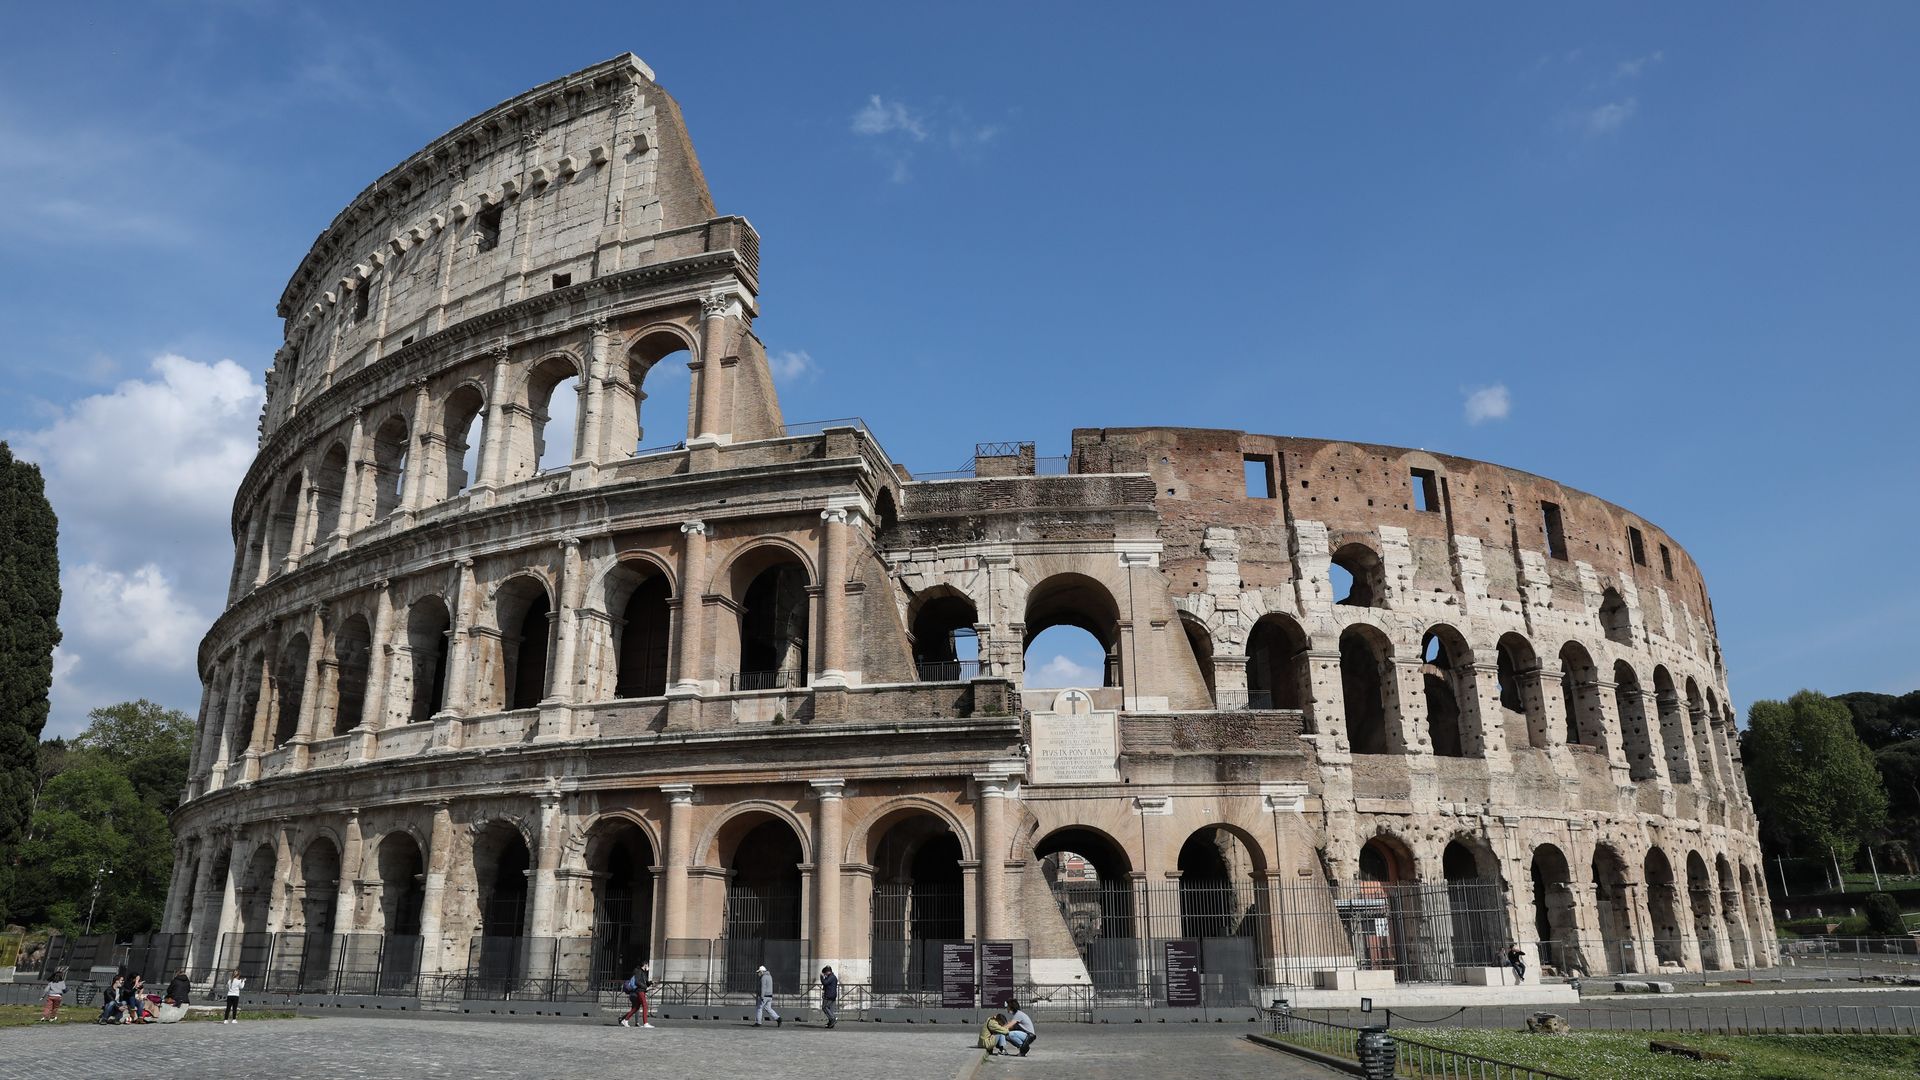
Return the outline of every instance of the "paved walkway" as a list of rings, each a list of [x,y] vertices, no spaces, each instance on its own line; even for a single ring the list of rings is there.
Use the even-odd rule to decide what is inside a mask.
[[[332,1018],[109,1028],[83,1022],[9,1029],[0,1058],[0,1079],[44,1080],[48,1074],[118,1076],[134,1061],[142,1075],[218,1077],[222,1080],[336,1078],[377,1080],[424,1077],[488,1080],[639,1075],[724,1080],[867,1080],[1034,1077],[1092,1080],[1181,1076],[1243,1080],[1341,1076],[1247,1042],[1238,1028],[1217,1031],[1050,1025],[1031,1057],[980,1059],[969,1030],[955,1027],[850,1024],[829,1033],[812,1024],[760,1029],[719,1023],[667,1024],[653,1030],[535,1021]]]

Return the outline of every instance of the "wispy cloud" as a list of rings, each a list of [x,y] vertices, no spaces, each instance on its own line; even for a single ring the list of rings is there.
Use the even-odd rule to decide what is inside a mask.
[[[929,135],[925,118],[900,101],[888,100],[876,94],[871,95],[866,105],[853,116],[852,131],[859,135],[878,136],[901,133],[915,141],[925,141]]]
[[[1464,403],[1464,418],[1468,424],[1476,426],[1486,422],[1507,419],[1511,410],[1511,397],[1506,385],[1498,383],[1468,391]]]
[[[770,354],[769,365],[772,375],[776,382],[790,383],[812,378],[820,369],[808,351],[800,350],[786,350]]]
[[[1035,688],[1052,688],[1098,686],[1100,681],[1098,673],[1064,655],[1056,655],[1037,667],[1028,668],[1026,685]]]
[[[1590,136],[1601,137],[1617,133],[1638,111],[1638,99],[1630,97],[1621,101],[1605,103],[1580,113],[1581,128]]]
[[[851,117],[850,131],[870,142],[877,157],[886,167],[890,181],[898,184],[910,181],[918,155],[929,148],[963,156],[974,152],[994,141],[1001,131],[1000,125],[975,121],[963,107],[953,103],[939,103],[925,108],[874,93]]]
[[[1627,80],[1636,79],[1652,67],[1664,61],[1664,51],[1657,50],[1642,56],[1622,61],[1615,66],[1614,77],[1619,80]]]

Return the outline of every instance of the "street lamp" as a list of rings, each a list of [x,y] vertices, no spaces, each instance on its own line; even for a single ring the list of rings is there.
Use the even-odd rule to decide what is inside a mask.
[[[90,935],[95,911],[104,877],[112,875],[113,871],[107,866],[103,865],[96,869],[84,934]]]

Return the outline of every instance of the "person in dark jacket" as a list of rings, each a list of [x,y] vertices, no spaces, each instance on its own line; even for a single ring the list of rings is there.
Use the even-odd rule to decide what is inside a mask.
[[[191,987],[190,979],[186,970],[182,969],[178,972],[169,985],[164,999],[167,1004],[182,1005],[190,1004],[189,998]]]
[[[827,1020],[826,1027],[832,1030],[837,1024],[839,978],[830,966],[823,966],[821,973],[820,985],[823,1011]]]

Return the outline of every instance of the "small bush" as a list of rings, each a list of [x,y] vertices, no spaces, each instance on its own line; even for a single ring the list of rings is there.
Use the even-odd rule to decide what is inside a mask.
[[[1875,936],[1892,937],[1903,936],[1906,932],[1898,905],[1887,893],[1875,893],[1866,898],[1865,911],[1869,933]]]

